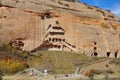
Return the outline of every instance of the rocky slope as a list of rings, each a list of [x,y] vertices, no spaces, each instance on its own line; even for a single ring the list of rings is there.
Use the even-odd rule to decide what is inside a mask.
[[[103,10],[94,6],[90,6],[84,3],[67,1],[63,0],[0,0],[0,36],[1,42],[7,42],[11,44],[12,46],[21,50],[30,51],[51,50],[56,50],[73,51],[86,54],[90,56],[109,57],[120,57],[120,50],[119,52],[120,46],[120,20],[116,15],[112,13],[108,10]]]

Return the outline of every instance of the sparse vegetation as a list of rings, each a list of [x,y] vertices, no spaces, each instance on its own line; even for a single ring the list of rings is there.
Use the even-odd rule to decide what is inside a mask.
[[[110,59],[109,64],[114,64],[120,66],[120,58],[115,58],[111,60]]]
[[[99,74],[97,75],[102,74],[113,74],[114,72],[110,69],[106,70],[103,71],[101,70],[96,70],[95,69],[94,74]]]
[[[77,66],[81,66],[79,67],[86,65],[84,64],[88,64],[93,63],[104,59],[100,58],[94,58],[89,56],[89,57],[85,55],[82,55],[70,52],[66,52],[62,51],[64,52],[56,51],[47,51],[45,52],[40,52],[36,54],[40,54],[39,58],[35,57],[32,56],[32,58],[28,57],[30,58],[28,61],[29,65],[33,66],[40,65],[38,68],[41,68],[41,66],[43,70],[46,69],[52,73],[74,73],[75,70]]]

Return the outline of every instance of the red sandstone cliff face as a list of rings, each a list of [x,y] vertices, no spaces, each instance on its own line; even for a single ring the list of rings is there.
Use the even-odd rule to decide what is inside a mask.
[[[61,0],[56,1],[48,0],[0,0],[0,37],[1,41],[10,42],[21,43],[21,45],[20,49],[23,50],[30,51],[35,49],[39,50],[43,49],[47,50],[49,49],[43,48],[43,44],[45,48],[46,47],[49,46],[42,43],[44,42],[44,41],[49,39],[50,37],[59,40],[63,40],[63,42],[59,42],[60,46],[62,46],[63,47],[59,50],[64,50],[75,51],[79,53],[84,53],[91,56],[102,56],[117,57],[114,55],[120,56],[119,52],[120,46],[119,42],[120,40],[120,20],[117,16],[106,10],[102,10],[96,7],[90,6],[82,3],[74,2],[69,2]],[[61,30],[64,30],[63,36],[55,35],[53,36],[49,35],[48,37],[47,32],[50,25],[53,26],[58,26],[55,28],[61,28]],[[55,44],[52,43],[48,45],[53,45],[56,46],[56,42]],[[50,30],[56,32],[61,32],[59,31],[58,31]],[[42,44],[42,48],[41,47]]]

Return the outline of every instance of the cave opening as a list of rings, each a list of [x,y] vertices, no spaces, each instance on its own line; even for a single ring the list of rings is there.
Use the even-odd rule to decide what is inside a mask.
[[[94,51],[97,50],[97,47],[94,47]]]
[[[46,14],[46,18],[52,18],[52,17],[50,13],[46,13],[45,16]]]
[[[97,57],[99,55],[97,54],[99,53],[95,52],[94,51],[93,56]]]
[[[117,58],[118,52],[116,50],[115,54],[115,58]]]
[[[110,53],[112,52],[107,52],[107,57],[110,57]]]

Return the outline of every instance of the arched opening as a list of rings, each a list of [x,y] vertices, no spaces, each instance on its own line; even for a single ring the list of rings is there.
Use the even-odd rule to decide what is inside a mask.
[[[65,42],[65,39],[63,39],[63,42]]]
[[[94,45],[98,44],[96,43],[98,42],[94,42]]]
[[[112,52],[107,52],[107,57],[110,57],[110,53]]]
[[[97,47],[94,47],[94,50],[97,50]]]
[[[59,39],[59,42],[61,42],[61,39]]]
[[[93,56],[97,57],[99,55],[97,54],[99,53],[95,52],[94,51]]]
[[[115,54],[115,58],[117,58],[118,52],[116,50]]]
[[[58,40],[60,39],[56,38],[56,42],[58,42]]]
[[[53,38],[52,41],[53,42],[56,40]]]

